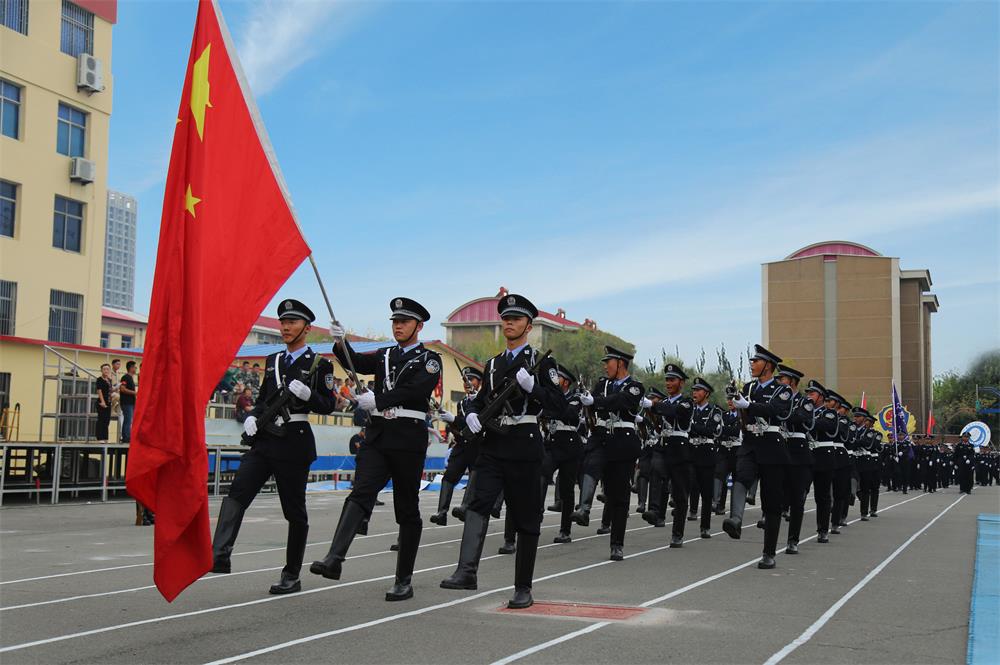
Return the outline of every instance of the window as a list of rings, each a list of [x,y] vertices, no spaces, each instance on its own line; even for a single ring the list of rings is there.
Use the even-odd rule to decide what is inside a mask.
[[[49,332],[48,337],[49,341],[79,344],[81,336],[82,310],[83,295],[70,293],[55,290],[51,290],[50,298]]]
[[[6,27],[25,35],[28,35],[28,0],[0,0],[0,23]]]
[[[61,51],[74,57],[84,53],[93,55],[93,36],[94,14],[70,2],[63,0],[62,5]]]
[[[5,136],[15,139],[19,138],[19,116],[21,100],[21,87],[0,78],[0,132]],[[1,4],[10,0],[0,0]]]
[[[129,335],[121,335],[121,348],[125,349],[132,348],[133,344],[133,336]]]
[[[100,348],[109,348],[110,344],[110,333],[106,332],[101,332],[100,337]]]
[[[83,203],[56,196],[55,201],[53,236],[53,247],[76,252],[81,252],[81,240],[83,216]]]
[[[14,237],[14,231],[16,215],[16,205],[17,185],[4,180],[0,180],[0,236]]]
[[[60,103],[58,111],[57,140],[57,152],[72,157],[84,157],[87,114],[66,104]]]
[[[17,287],[17,283],[0,279],[0,335],[14,335]]]

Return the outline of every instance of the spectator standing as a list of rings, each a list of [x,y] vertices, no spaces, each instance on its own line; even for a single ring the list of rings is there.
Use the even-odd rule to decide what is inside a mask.
[[[109,426],[111,414],[112,377],[110,364],[105,363],[101,365],[101,375],[96,381],[97,403],[97,419],[95,433],[95,439],[99,442],[107,442],[109,437]]]
[[[131,428],[134,414],[137,393],[136,372],[136,362],[131,360],[126,363],[126,374],[122,377],[119,390],[121,394],[120,401],[123,417],[121,437],[122,443],[130,443]]]
[[[111,415],[118,420],[119,430],[120,435],[122,423],[122,414],[120,406],[120,393],[119,389],[122,375],[121,362],[120,358],[114,358],[111,363]]]
[[[361,428],[358,433],[352,436],[349,442],[349,452],[352,456],[356,456],[364,442],[365,434],[365,428]]]
[[[245,385],[251,387],[253,399],[256,400],[258,394],[260,389],[262,372],[259,363],[254,363],[252,367],[251,372]]]
[[[235,418],[238,422],[243,423],[254,408],[254,399],[251,388],[247,386],[243,390],[237,399],[235,411]]]

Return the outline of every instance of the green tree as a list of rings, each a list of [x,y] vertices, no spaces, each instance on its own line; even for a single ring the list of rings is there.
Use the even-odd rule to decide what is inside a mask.
[[[602,360],[605,345],[609,345],[631,354],[635,349],[633,345],[618,337],[607,332],[582,329],[560,332],[549,337],[548,344],[557,362],[573,372],[589,389],[604,373]]]
[[[505,348],[505,343],[503,337],[496,338],[490,331],[483,331],[479,336],[471,341],[456,347],[459,351],[472,358],[481,364],[487,361]]]
[[[993,415],[977,414],[976,387],[1000,387],[1000,349],[995,349],[982,354],[976,358],[965,373],[950,371],[935,377],[933,381],[934,404],[933,409],[937,433],[958,434],[965,425],[975,420],[984,420],[991,428],[994,442],[1000,435],[1000,419]]]

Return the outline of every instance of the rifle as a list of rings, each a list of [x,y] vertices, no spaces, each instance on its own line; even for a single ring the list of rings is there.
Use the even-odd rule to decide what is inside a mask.
[[[513,395],[514,391],[519,389],[519,385],[514,377],[508,377],[502,387],[493,393],[491,401],[477,414],[484,430],[489,427],[495,431],[503,432],[497,420],[506,406],[508,401]],[[544,353],[528,370],[529,374],[535,376],[542,363],[552,355],[551,349]],[[461,433],[463,438],[470,439],[476,436],[466,424]]]
[[[585,406],[581,405],[585,423],[586,423],[588,431],[592,431],[596,426],[596,417],[593,409],[589,406]],[[581,394],[589,390],[587,386],[586,377],[582,375],[577,385],[577,395]]]
[[[282,426],[275,424],[275,420],[279,417],[287,423],[290,418],[289,403],[296,397],[283,384],[278,391],[266,401],[264,410],[256,420],[260,424],[257,434],[251,436],[243,432],[241,438],[241,445],[253,446],[258,435],[262,429],[275,437],[282,438],[286,435]],[[299,380],[307,385],[311,385],[312,379],[319,366],[320,354],[315,354],[313,363],[307,374]]]

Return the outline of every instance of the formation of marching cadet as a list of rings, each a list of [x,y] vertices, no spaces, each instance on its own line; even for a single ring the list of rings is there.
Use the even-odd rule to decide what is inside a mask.
[[[878,517],[880,486],[904,492],[919,487],[930,493],[955,481],[963,492],[971,492],[973,484],[1000,483],[997,454],[973,449],[966,434],[954,448],[884,441],[872,414],[812,379],[800,390],[803,374],[759,344],[750,359],[751,380],[741,387],[726,385],[726,411],[709,401],[717,387],[671,363],[663,368],[663,389],[645,386],[629,372],[633,355],[607,345],[603,358],[604,376],[588,387],[555,359],[527,344],[538,310],[524,295],[506,294],[496,304],[506,348],[479,368],[462,368],[466,394],[455,412],[436,411],[454,438],[432,523],[446,525],[457,484],[468,473],[464,497],[450,514],[464,523],[456,570],[439,584],[442,588],[473,591],[490,519],[506,504],[503,553],[515,555],[514,590],[508,608],[530,607],[534,566],[548,485],[553,484],[560,521],[555,543],[571,543],[573,525],[587,528],[599,485],[603,487],[604,509],[598,533],[609,533],[610,560],[623,561],[631,493],[639,493],[637,512],[651,525],[665,528],[667,507],[672,507],[669,548],[683,548],[686,521],[698,522],[700,538],[712,538],[712,515],[726,515],[721,528],[733,540],[743,536],[745,507],[754,504],[759,484],[764,542],[758,569],[774,569],[782,521],[788,522],[784,553],[797,556],[810,486],[814,495],[817,543],[824,544],[846,526],[850,507],[859,504],[862,522]],[[442,370],[440,356],[422,345],[418,336],[431,314],[409,297],[389,301],[395,345],[367,355],[354,352],[336,321],[331,326],[335,355],[344,368],[375,377],[371,390],[358,394],[358,408],[371,413],[364,445],[357,455],[355,479],[325,557],[309,566],[313,574],[339,580],[354,535],[365,532],[379,492],[392,480],[395,517],[399,530],[394,584],[384,597],[391,602],[413,597],[412,577],[422,529],[418,498],[427,449],[426,410]],[[315,315],[300,301],[284,300],[278,310],[286,350],[268,356],[259,399],[244,426],[244,442],[249,444],[228,497],[223,501],[213,544],[216,574],[230,572],[230,557],[245,511],[266,480],[274,475],[288,527],[287,563],[271,593],[297,593],[308,528],[305,501],[306,477],[317,452],[307,414],[332,412],[333,366],[304,343]]]

